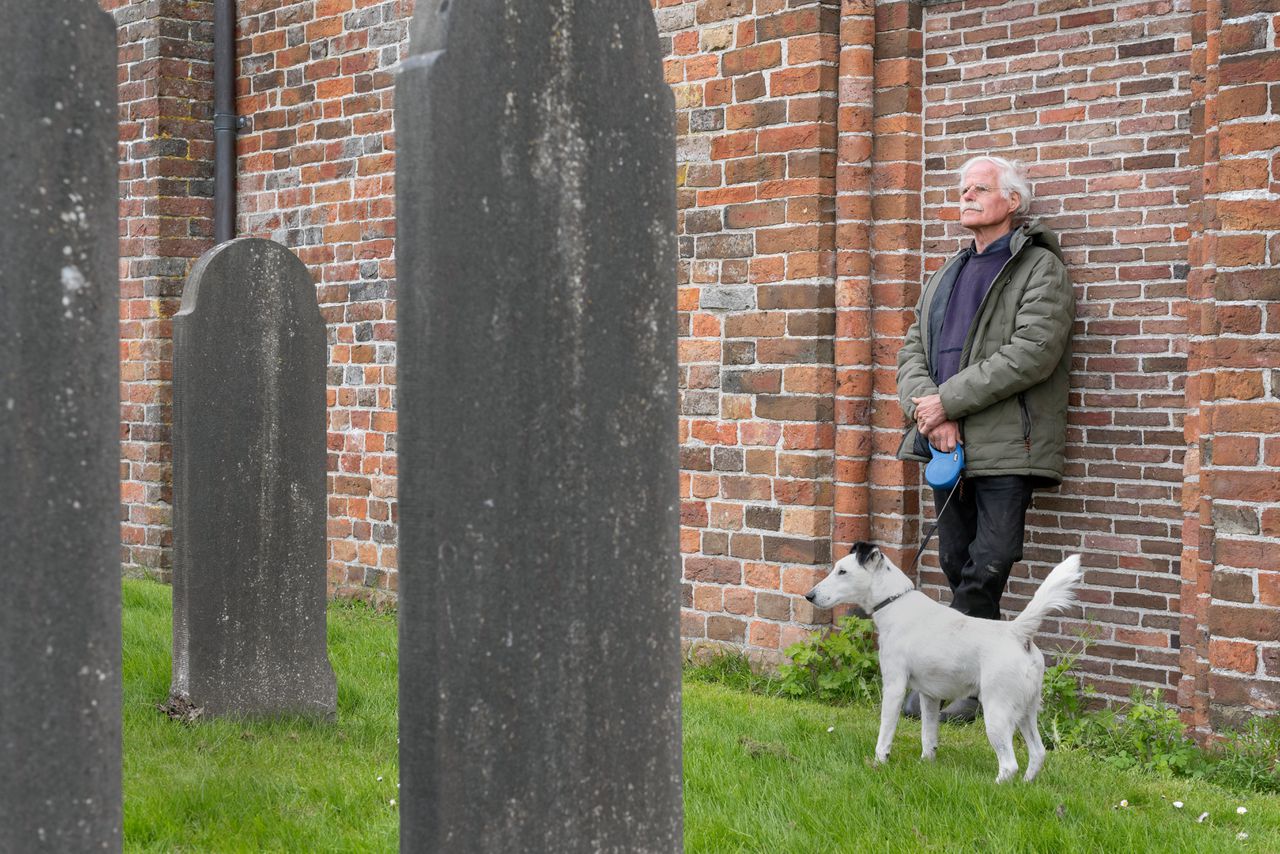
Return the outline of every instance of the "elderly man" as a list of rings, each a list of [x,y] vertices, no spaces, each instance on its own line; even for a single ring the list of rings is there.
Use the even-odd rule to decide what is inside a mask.
[[[897,361],[897,388],[904,412],[913,422],[899,451],[899,458],[928,462],[930,445],[945,453],[963,443],[967,465],[955,492],[934,490],[935,511],[945,508],[938,520],[940,564],[953,593],[951,607],[975,618],[1000,619],[1000,600],[1013,564],[1022,557],[1026,513],[1035,489],[1059,484],[1063,475],[1069,378],[1069,343],[1074,315],[1074,299],[1056,236],[1037,221],[1026,221],[1032,190],[1016,164],[999,157],[976,157],[960,170],[960,223],[973,233],[973,241],[928,279]],[[942,720],[973,720],[978,710],[976,698],[961,698],[942,710]],[[903,711],[919,715],[919,696],[911,694]]]

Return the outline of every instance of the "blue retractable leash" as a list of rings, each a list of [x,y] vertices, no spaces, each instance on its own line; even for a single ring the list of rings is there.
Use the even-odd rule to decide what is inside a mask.
[[[929,448],[932,454],[932,459],[927,465],[925,473],[926,480],[930,486],[936,489],[953,489],[961,478],[965,462],[963,446],[958,443],[952,452],[945,453],[937,449],[930,444]]]
[[[949,494],[916,554],[908,573],[908,577],[915,568],[937,529],[940,520],[955,493],[959,490],[965,462],[963,446],[958,443],[953,451],[945,453],[929,444],[932,460],[926,465],[925,478],[931,487],[941,490],[950,490]]]

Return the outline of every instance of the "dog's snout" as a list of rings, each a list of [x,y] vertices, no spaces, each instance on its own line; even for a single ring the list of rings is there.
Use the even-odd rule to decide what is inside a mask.
[[[810,590],[806,595],[805,593],[805,598],[812,603],[815,601],[815,595],[816,595],[814,590]]]

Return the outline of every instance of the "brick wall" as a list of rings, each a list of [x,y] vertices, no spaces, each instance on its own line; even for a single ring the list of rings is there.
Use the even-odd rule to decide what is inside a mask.
[[[682,477],[681,482],[685,590],[684,633],[773,652],[803,636],[808,625],[824,619],[802,597],[830,561],[834,462],[835,210],[838,11],[834,3],[788,3],[783,0],[660,0],[655,13],[667,53],[666,76],[676,95],[679,144],[678,195]]]
[[[395,321],[393,69],[405,52],[412,0],[240,0],[237,53],[239,69],[237,108],[252,124],[239,138],[238,235],[274,239],[294,249],[312,272],[329,336],[329,499],[328,546],[330,590],[339,594],[383,601],[397,590],[395,412]]]
[[[1278,371],[1280,202],[1277,0],[1039,0],[927,2],[856,0],[651,0],[677,105],[682,501],[686,638],[738,645],[769,660],[832,615],[812,609],[801,595],[855,539],[874,539],[905,565],[932,510],[916,466],[893,459],[904,424],[894,388],[894,361],[924,278],[964,241],[954,214],[956,166],[976,152],[1003,153],[1028,163],[1038,196],[1033,210],[1060,234],[1079,300],[1066,484],[1035,499],[1025,561],[1015,571],[1008,602],[1015,611],[1055,561],[1071,550],[1087,554],[1086,617],[1048,624],[1050,647],[1085,629],[1099,638],[1083,665],[1107,696],[1124,696],[1133,684],[1172,690],[1202,733],[1250,710],[1280,707],[1280,573],[1266,555],[1280,528]],[[385,600],[396,591],[394,256],[392,74],[405,50],[412,0],[240,0],[238,109],[253,122],[240,139],[239,233],[274,238],[295,249],[313,273],[330,332],[330,586],[336,593]],[[121,25],[124,528],[126,565],[167,569],[169,325],[185,273],[210,240],[209,2],[101,0]],[[926,555],[923,583],[941,594],[936,562]]]
[[[1179,680],[1179,558],[1181,551],[1184,381],[1186,366],[1187,207],[1189,200],[1190,0],[1082,4],[1050,1],[1037,3],[948,3],[928,6],[925,10],[925,247],[927,271],[935,270],[969,238],[956,221],[956,170],[971,155],[988,151],[1027,163],[1036,194],[1031,214],[1041,217],[1059,236],[1078,298],[1065,485],[1037,495],[1028,522],[1026,558],[1010,581],[1008,605],[1018,611],[1047,572],[1068,553],[1083,552],[1087,569],[1082,618],[1047,627],[1063,646],[1085,629],[1098,640],[1080,664],[1104,694],[1124,698],[1134,684],[1173,690]],[[945,579],[935,570],[924,581],[945,589]]]
[[[1201,0],[1193,5],[1193,70],[1198,105],[1192,110],[1195,172],[1190,296],[1190,381],[1187,388],[1187,486],[1182,561],[1184,616],[1183,676],[1178,698],[1200,732],[1236,724],[1257,710],[1280,709],[1280,563],[1274,556],[1280,529],[1280,384],[1280,127],[1280,4],[1270,0]]]
[[[931,501],[920,495],[916,468],[893,459],[903,426],[893,383],[894,361],[923,277],[961,245],[953,208],[955,169],[976,152],[1004,153],[1029,163],[1039,194],[1035,210],[1061,233],[1081,301],[1068,485],[1036,500],[1026,561],[1011,584],[1013,609],[1067,550],[1089,552],[1088,616],[1099,641],[1083,663],[1106,693],[1125,695],[1133,682],[1169,688],[1178,682],[1178,603],[1181,509],[1186,205],[1188,200],[1189,14],[1169,4],[1116,4],[1079,14],[1075,4],[881,4],[844,2],[835,26],[838,79],[837,245],[833,505],[834,540],[838,547],[865,537],[890,546],[903,561],[913,555],[923,505],[931,518]],[[692,318],[685,354],[690,389],[727,368],[700,364],[719,354],[701,341],[719,330],[707,315],[735,328],[750,307],[715,304],[720,279],[699,280],[698,245],[736,237],[745,251],[758,226],[720,215],[722,176],[749,153],[729,148],[744,131],[724,126],[705,101],[735,84],[724,110],[740,109],[735,50],[785,69],[793,54],[759,39],[776,31],[772,21],[837,11],[821,4],[658,4],[658,22],[670,39],[669,76],[682,107],[683,231],[694,274],[681,302]],[[721,387],[718,433],[687,434],[686,579],[692,587],[685,633],[719,640],[753,596],[746,572],[719,551],[722,534],[711,512],[733,506],[709,454],[744,432],[771,428],[768,408],[737,406]],[[804,613],[799,582],[780,591],[791,598],[782,632],[756,628],[759,638],[795,637],[795,622],[824,621],[828,615]],[[720,14],[740,15],[731,43]],[[716,186],[690,192],[688,182],[705,174]],[[1071,635],[1085,626],[1066,620],[1049,628]],[[938,588],[942,575],[928,568],[923,581]],[[806,567],[789,569],[796,582],[813,575]]]
[[[237,235],[273,238],[294,249],[314,273],[320,305],[329,325],[329,582],[333,592],[381,601],[396,590],[394,353],[394,140],[391,105],[392,69],[405,50],[412,2],[240,0],[237,31],[238,109],[251,123],[240,137]],[[169,578],[171,564],[171,326],[189,267],[212,243],[212,3],[169,0],[100,0],[119,24],[121,141],[122,491],[125,519],[122,531],[125,568]]]
[[[912,320],[922,278],[923,190],[923,55],[922,8],[918,3],[859,0],[842,4],[842,72],[841,93],[843,177],[836,203],[845,216],[841,251],[851,264],[842,265],[841,296],[842,319],[836,344],[843,355],[841,393],[860,391],[852,407],[841,407],[837,488],[842,495],[862,495],[865,501],[840,502],[837,507],[839,553],[843,553],[851,543],[864,538],[881,545],[905,569],[914,556],[921,532],[918,466],[895,459],[906,426],[896,393],[896,358]]]
[[[1232,35],[1222,52],[1254,81],[1229,93],[1234,129],[1230,190],[1215,191],[1216,97],[1216,34],[1196,36],[1191,1],[875,3],[845,0],[837,23],[834,394],[832,537],[836,557],[854,539],[870,537],[906,561],[932,509],[914,467],[892,459],[903,424],[893,387],[893,362],[921,283],[967,236],[956,224],[956,168],[975,153],[1000,153],[1027,163],[1038,195],[1033,211],[1060,234],[1078,297],[1067,481],[1060,490],[1039,494],[1030,515],[1026,561],[1014,571],[1008,603],[1016,611],[1054,563],[1071,551],[1085,552],[1088,569],[1083,618],[1048,623],[1048,646],[1067,646],[1082,631],[1097,640],[1081,664],[1105,696],[1124,697],[1135,684],[1177,694],[1200,727],[1220,724],[1233,709],[1274,708],[1276,582],[1264,556],[1276,522],[1267,453],[1270,403],[1221,411],[1215,393],[1232,400],[1269,400],[1274,331],[1268,297],[1276,251],[1274,205],[1275,28],[1273,0],[1238,0],[1197,12]],[[724,53],[751,48],[777,17],[832,10],[820,3],[657,2],[657,18],[670,44],[669,78],[681,99],[683,235],[696,272],[698,239],[750,236],[759,225],[716,217],[724,163],[748,155],[724,148],[734,130],[706,118],[705,92],[731,94],[721,81],[739,70]],[[723,408],[717,433],[686,434],[686,578],[692,589],[684,630],[693,638],[719,639],[751,596],[752,581],[718,552],[719,532],[709,510],[727,503],[703,449],[768,426],[767,408]],[[686,354],[690,389],[698,362],[713,370],[715,325],[693,326],[699,316],[723,314],[725,327],[742,307],[707,304],[702,296],[724,280],[699,281],[695,272],[682,292],[682,309],[691,313]],[[796,584],[789,609],[757,614],[745,645],[769,656],[797,632]],[[738,15],[734,42],[712,36],[721,15]],[[928,554],[922,582],[941,596],[944,582]],[[1214,258],[1232,258],[1232,286],[1219,285]],[[1214,496],[1202,496],[1204,458],[1213,454]],[[712,192],[688,191],[689,176],[716,181]],[[1225,200],[1237,211],[1229,227],[1216,216]],[[767,55],[781,69],[794,58],[786,49]],[[1193,39],[1205,74],[1192,74]],[[779,634],[759,626],[766,619],[781,623]],[[1207,417],[1218,435],[1202,436]]]
[[[114,15],[118,26],[121,185],[120,260],[121,342],[123,563],[127,571],[152,573],[167,579],[171,564],[171,449],[170,445],[172,356],[170,318],[178,310],[182,285],[191,262],[212,243],[212,3],[171,0],[101,0],[100,6]]]

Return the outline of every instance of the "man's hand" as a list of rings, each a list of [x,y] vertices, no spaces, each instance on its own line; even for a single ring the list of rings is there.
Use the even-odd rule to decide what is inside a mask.
[[[928,441],[941,452],[946,453],[953,451],[958,444],[962,444],[959,423],[949,420],[944,422],[927,435]]]
[[[916,404],[916,421],[919,431],[927,437],[939,426],[948,419],[938,394],[922,397],[913,397],[912,402]]]

